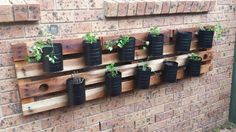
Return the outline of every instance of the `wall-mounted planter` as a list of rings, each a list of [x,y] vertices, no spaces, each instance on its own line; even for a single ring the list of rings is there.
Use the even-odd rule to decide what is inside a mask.
[[[117,49],[119,50],[118,52],[119,56],[119,60],[123,62],[130,62],[134,60],[135,50],[135,45],[136,39],[134,37],[130,37],[129,40],[128,44],[127,44],[122,48]]]
[[[68,96],[68,102],[70,106],[78,105],[82,104],[86,101],[85,86],[85,80],[83,79],[81,83],[80,81],[73,79],[75,78],[70,78],[66,80],[66,84]]]
[[[114,97],[112,96],[117,96],[121,94],[121,86],[122,80],[121,71],[120,73],[119,70],[117,75],[113,77],[111,73],[110,72],[106,72],[105,76],[105,80],[106,94],[109,96]]]
[[[195,60],[189,59],[187,63],[186,70],[186,75],[189,76],[200,76],[200,73],[202,60]]]
[[[149,42],[148,50],[149,56],[154,57],[162,57],[163,55],[163,51],[164,39],[164,35],[162,34],[155,36],[154,36],[150,34],[149,34],[147,39]]]
[[[135,84],[136,88],[141,89],[145,89],[149,88],[150,84],[151,68],[149,67],[148,66],[145,72],[142,67],[143,66],[138,66],[136,69],[135,80]]]
[[[198,47],[201,48],[211,48],[212,46],[213,39],[214,33],[214,31],[211,31],[199,30],[198,35]]]
[[[188,53],[190,51],[190,47],[192,39],[192,32],[177,32],[176,37],[176,49],[177,53]]]
[[[100,40],[96,40],[98,41],[95,43],[88,43],[85,41],[83,41],[84,51],[85,61],[88,66],[93,66],[100,65],[102,63],[101,52],[101,44]]]
[[[177,73],[178,67],[178,63],[174,61],[165,61],[164,64],[163,74],[162,78],[163,76],[163,81],[167,82],[172,83],[176,82]]]
[[[60,43],[54,43],[52,48],[50,45],[49,47],[45,47],[41,50],[43,50],[42,57],[43,68],[45,72],[55,72],[63,70],[63,61],[62,46]],[[50,62],[47,56],[48,54],[49,56],[50,52],[51,54],[54,49],[54,55],[55,55],[57,59],[55,59],[55,63]]]

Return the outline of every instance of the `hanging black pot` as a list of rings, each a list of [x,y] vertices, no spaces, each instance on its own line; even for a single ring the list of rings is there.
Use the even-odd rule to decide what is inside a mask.
[[[200,76],[200,73],[202,60],[197,60],[189,59],[186,67],[186,75],[189,76]]]
[[[142,67],[143,66],[138,66],[136,69],[135,82],[136,88],[141,89],[145,89],[149,88],[150,84],[151,69],[150,67],[146,67],[148,68],[144,71]]]
[[[42,56],[43,70],[46,72],[55,72],[63,70],[63,60],[62,45],[59,43],[55,43],[51,46],[49,45],[44,47],[42,50],[43,51]],[[50,62],[48,57],[46,56],[52,54],[56,56],[55,63]]]
[[[85,41],[83,41],[84,51],[84,55],[86,64],[89,66],[94,66],[98,65],[102,63],[101,52],[101,44],[100,40],[96,40],[98,41],[96,43],[92,43],[92,44]]]
[[[85,82],[83,79],[82,82],[80,82],[76,80],[73,78],[69,78],[68,80],[67,78],[66,84],[68,95],[68,101],[70,106],[78,105],[82,104],[86,101],[85,86]]]
[[[198,47],[201,48],[211,48],[212,46],[214,34],[214,31],[211,31],[199,30],[198,35]]]
[[[167,61],[165,62],[164,62],[163,77],[163,81],[167,82],[172,83],[176,82],[177,73],[178,67],[178,63],[174,61]]]
[[[149,43],[148,50],[149,56],[154,57],[162,57],[163,55],[163,51],[164,39],[164,35],[162,34],[155,36],[154,36],[150,34],[149,33],[148,38]]]
[[[106,72],[105,76],[105,80],[106,92],[108,96],[113,96],[111,97],[116,96],[117,96],[121,94],[122,79],[121,72],[118,72],[118,73],[114,78],[110,72]]]
[[[176,37],[176,51],[179,53],[187,53],[191,50],[190,49],[192,38],[192,32],[177,32]]]
[[[119,53],[119,60],[125,62],[130,62],[134,60],[135,52],[135,43],[136,41],[134,37],[130,37],[129,40],[128,44],[126,44],[123,48],[119,48],[118,55]]]

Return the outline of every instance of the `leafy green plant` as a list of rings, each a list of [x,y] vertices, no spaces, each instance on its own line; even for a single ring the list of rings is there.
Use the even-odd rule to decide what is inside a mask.
[[[151,27],[149,30],[150,34],[154,36],[155,37],[159,35],[160,35],[160,28],[158,27]]]
[[[139,66],[141,66],[143,71],[146,71],[148,68],[148,63],[143,61],[140,63],[139,62]]]
[[[83,37],[84,40],[88,43],[92,44],[97,42],[97,39],[94,33],[90,32],[88,33],[86,33]]]
[[[112,77],[116,77],[118,75],[118,71],[116,66],[115,68],[115,63],[112,63],[106,66],[106,70],[111,73]]]
[[[127,36],[124,36],[120,37],[117,43],[117,46],[121,48],[123,48],[127,43],[128,45],[129,39],[130,37],[126,35]]]
[[[201,26],[200,27],[201,30],[206,31],[214,31],[217,38],[218,39],[222,38],[224,30],[224,27],[219,23],[218,23],[215,25]]]
[[[189,57],[189,59],[197,61],[199,61],[203,59],[198,55],[194,53],[192,53]]]
[[[116,46],[118,42],[118,40],[108,40],[110,41],[106,41],[105,44],[105,48],[109,50],[110,51],[112,51],[115,45]]]
[[[43,35],[45,35],[47,38],[47,40],[45,41],[41,39],[36,41],[32,47],[31,46],[30,51],[32,55],[27,57],[28,62],[32,63],[34,59],[37,62],[41,61],[43,52],[43,48],[46,47],[52,47],[52,51],[47,55],[46,56],[50,62],[54,64],[56,59],[59,59],[55,56],[53,44],[52,38],[53,40],[53,35],[48,33],[49,32],[43,31],[41,31]]]

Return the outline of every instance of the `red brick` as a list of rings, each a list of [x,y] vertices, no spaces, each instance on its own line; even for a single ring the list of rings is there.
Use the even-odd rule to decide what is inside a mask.
[[[41,23],[53,23],[54,21],[53,11],[41,11],[41,20],[40,18]]]
[[[9,67],[0,67],[0,71],[1,75],[0,73],[0,79],[7,79],[16,77],[15,72],[15,68],[11,66],[7,66]]]
[[[187,2],[183,1],[178,1],[177,13],[183,13],[185,8],[185,3]]]
[[[100,131],[99,124],[100,123],[98,123],[85,127],[85,130],[83,131],[80,132],[96,132]]]
[[[142,28],[143,24],[143,20],[141,19],[126,19],[124,20],[119,20],[119,29],[127,29],[138,28]]]
[[[13,61],[12,54],[0,54],[0,66],[9,66],[13,65]]]
[[[202,8],[201,10],[204,12],[207,12],[209,8],[210,4],[210,2],[208,1],[204,1],[204,5],[203,3]]]
[[[105,21],[102,21],[92,22],[92,30],[95,31],[108,31],[117,30],[118,28],[118,21],[114,21],[109,20]]]
[[[118,1],[118,12],[117,16],[126,16],[127,15],[128,7],[128,3],[124,0],[122,1]]]
[[[112,118],[112,112],[110,111],[106,112],[105,112],[94,115],[87,117],[87,124],[89,125],[101,122],[102,121],[104,121]]]
[[[74,20],[74,11],[57,11],[53,13],[54,18],[54,22],[73,22]]]
[[[217,1],[213,0],[211,2],[210,0],[210,5],[208,10],[211,11],[213,11],[216,4],[216,2]]]
[[[172,14],[177,12],[178,5],[178,1],[171,1],[170,8],[170,9],[169,13]]]
[[[78,33],[82,33],[91,32],[92,30],[92,23],[88,22],[77,22],[76,25],[76,31],[74,32]]]
[[[138,0],[137,3],[137,10],[136,15],[144,15],[145,14],[146,2],[142,0]]]
[[[118,6],[118,2],[116,2],[112,0],[108,0],[104,1],[104,6],[105,12],[104,13],[106,17],[116,17],[117,16]]]
[[[130,1],[127,3],[129,3],[128,7],[127,16],[132,16],[136,15],[137,9],[137,2],[135,1]]]
[[[10,4],[8,0],[1,0],[0,5],[0,22],[13,22],[14,21],[13,12],[12,6],[11,3]]]
[[[192,5],[191,12],[199,12],[199,11],[201,7],[200,8],[201,4],[200,1],[194,1]]]
[[[113,110],[112,113],[113,117],[118,117],[129,114],[133,112],[134,112],[134,104],[129,104],[131,105],[127,105],[123,107]]]
[[[41,0],[39,1],[40,5],[40,9],[44,11],[47,10],[53,10],[54,8],[54,0]]]
[[[141,128],[141,127],[149,125],[154,123],[155,121],[155,120],[154,116],[151,116],[138,120],[135,121],[135,126],[136,130],[137,128]]]
[[[146,2],[145,15],[149,15],[154,14],[155,5],[155,1],[153,0],[149,0]]]
[[[1,129],[9,127],[13,127],[22,123],[22,119],[20,115],[16,115],[12,116],[8,116],[0,119],[0,129]]]
[[[152,26],[163,26],[164,25],[164,21],[165,21],[164,17],[161,17],[157,18],[148,18],[144,19],[143,24],[144,27],[149,28]]]
[[[162,9],[161,14],[168,14],[170,10],[170,1],[164,1],[162,4]]]
[[[56,0],[56,1],[55,5],[56,3],[56,9],[76,9],[75,6],[74,0]]]
[[[97,20],[101,20],[103,19],[103,15],[104,15],[102,10],[79,10],[75,11],[75,21],[88,21]]]
[[[21,108],[21,104],[19,103],[10,103],[12,104],[3,105],[2,108],[2,112],[3,116],[5,116],[21,113],[22,112]]]
[[[5,92],[15,90],[18,88],[17,85],[17,80],[15,79],[6,79],[4,80],[0,80],[0,85],[1,83],[0,88],[0,93],[3,92]]]
[[[78,129],[82,128],[86,126],[86,118],[82,118],[84,119],[73,120],[72,122],[64,123],[66,124],[61,124],[57,126],[56,125],[56,129],[55,127],[56,132],[70,132],[75,130]]]
[[[156,1],[155,4],[154,14],[161,14],[162,8],[162,3],[164,2]]]
[[[191,12],[192,4],[193,6],[193,1],[186,1],[185,5],[184,12],[187,13]]]
[[[117,98],[110,98],[112,99],[108,101],[100,104],[101,110],[102,112],[106,111],[111,110],[122,107],[123,105],[124,107],[125,102],[123,101],[125,100],[119,97],[115,97]]]
[[[39,2],[38,2],[35,0],[25,0],[26,4],[27,2],[28,10],[28,21],[38,21],[40,18],[40,7]]]
[[[13,4],[14,20],[15,21],[27,21],[28,19],[28,9],[27,5],[24,0],[11,0],[12,5]]]
[[[100,122],[100,130],[102,131],[113,128],[119,126],[123,125],[124,123],[125,125],[125,118],[123,117],[118,117],[120,118],[115,118],[113,119]]]

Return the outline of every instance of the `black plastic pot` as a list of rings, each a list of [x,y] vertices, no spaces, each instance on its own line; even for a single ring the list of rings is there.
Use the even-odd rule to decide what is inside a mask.
[[[118,75],[114,77],[113,78],[110,72],[106,72],[105,77],[106,95],[107,94],[109,96],[117,96],[121,94],[121,87],[122,81],[121,72],[118,72]]]
[[[191,50],[190,49],[192,38],[192,32],[177,32],[176,37],[176,51],[179,53],[187,53]]]
[[[164,40],[164,36],[163,34],[157,35],[159,36],[154,36],[150,34],[149,33],[148,38],[149,43],[148,50],[149,56],[154,57],[162,57],[163,55],[163,50]]]
[[[199,30],[198,35],[198,47],[201,48],[211,48],[212,46],[214,34],[214,31],[211,31]]]
[[[68,99],[70,107],[71,106],[83,104],[86,100],[85,87],[85,81],[81,82],[77,82],[72,79],[74,78],[69,78],[68,80],[67,78],[66,84],[68,95]]]
[[[178,66],[178,63],[173,61],[167,61],[165,62],[164,62],[163,77],[163,81],[171,83],[177,82],[176,81]]]
[[[42,49],[43,53],[42,56],[43,70],[46,72],[55,72],[63,70],[63,60],[62,45],[59,43],[54,43],[52,48],[52,46],[47,46]],[[55,63],[50,62],[48,58],[49,57],[45,57],[48,55],[50,54],[50,52],[51,54],[54,49],[54,54],[57,58],[56,60],[55,58]]]
[[[200,73],[202,60],[195,60],[189,59],[186,67],[186,75],[189,76],[200,76]]]
[[[150,84],[151,68],[148,67],[145,72],[142,68],[142,66],[138,66],[136,69],[135,82],[136,88],[141,89],[145,89],[149,88]]]
[[[98,65],[102,63],[101,52],[101,44],[100,40],[97,40],[97,42],[92,44],[91,43],[87,43],[86,41],[83,42],[84,52],[85,61],[88,66],[94,66]]]
[[[136,39],[134,37],[130,37],[129,40],[128,44],[126,44],[123,48],[119,48],[118,55],[119,53],[119,60],[125,62],[130,62],[134,60],[135,52],[135,45]]]

